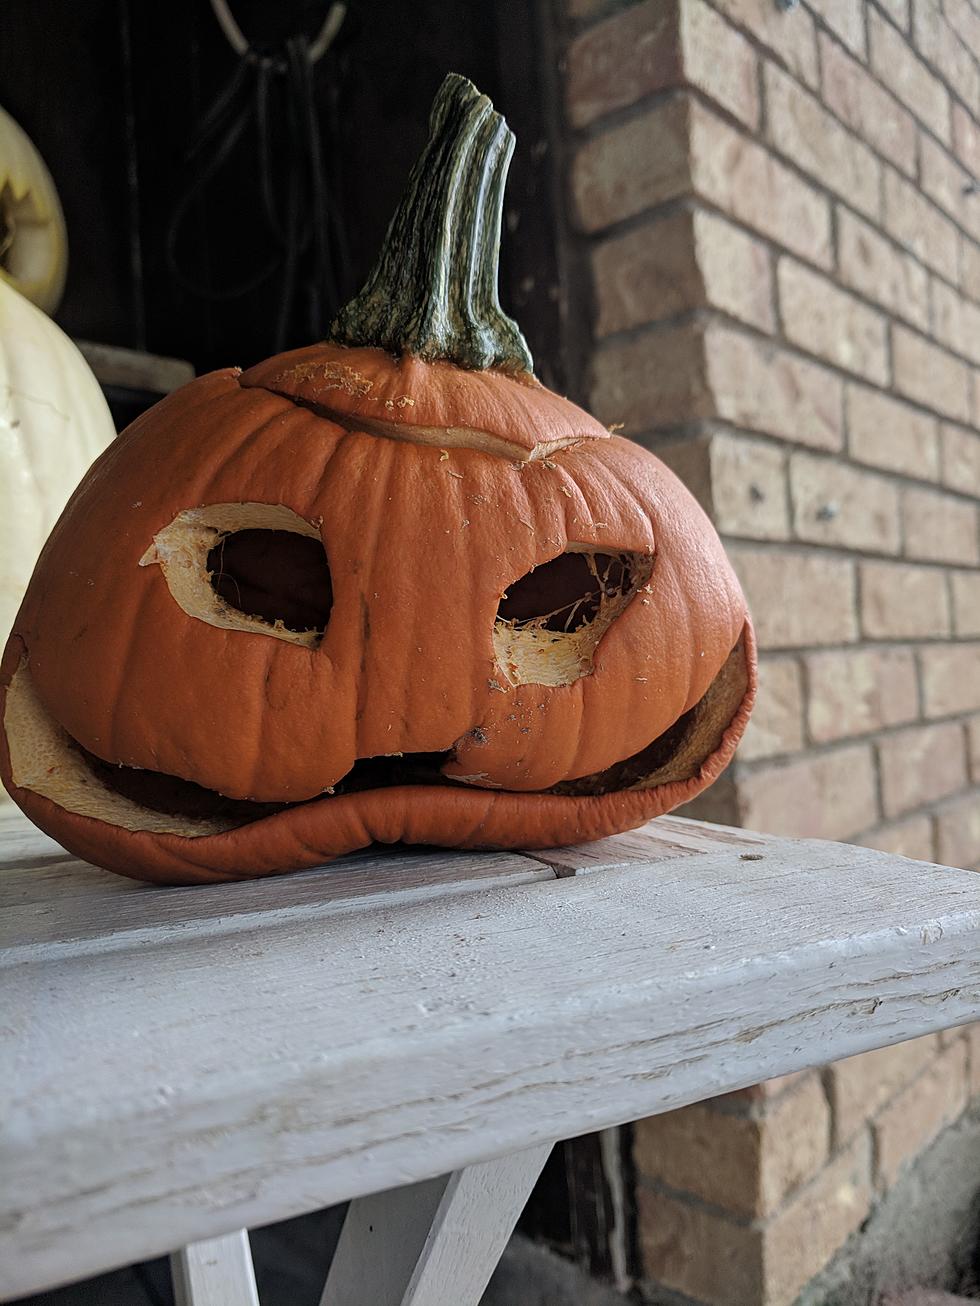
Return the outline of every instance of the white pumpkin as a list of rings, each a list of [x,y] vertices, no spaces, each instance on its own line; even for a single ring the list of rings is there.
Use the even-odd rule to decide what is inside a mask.
[[[99,384],[76,346],[54,322],[8,284],[0,280],[0,646],[5,641],[46,537],[91,461],[114,439],[115,426]]]
[[[0,276],[48,314],[53,314],[61,300],[67,271],[67,242],[64,216],[54,183],[44,162],[30,139],[18,124],[0,107]]]

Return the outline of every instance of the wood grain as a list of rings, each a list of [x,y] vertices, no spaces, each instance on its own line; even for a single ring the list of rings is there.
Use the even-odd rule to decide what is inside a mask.
[[[283,879],[182,890],[131,885],[67,860],[0,873],[4,1016],[0,1039],[0,1294],[8,1298],[206,1238],[457,1170],[498,1156],[671,1108],[812,1064],[980,1018],[980,877],[859,848],[728,832],[673,818],[649,826],[649,857],[635,833],[621,854],[613,841],[562,855],[565,879],[534,855],[394,851]],[[19,859],[58,857],[20,822],[4,821],[0,839]],[[663,839],[704,845],[664,856]]]
[[[427,1181],[362,1198],[351,1202],[319,1306],[477,1306],[551,1148],[547,1143]]]
[[[218,1238],[194,1243],[172,1254],[171,1259],[175,1306],[259,1306],[259,1302],[247,1231],[241,1230]]]

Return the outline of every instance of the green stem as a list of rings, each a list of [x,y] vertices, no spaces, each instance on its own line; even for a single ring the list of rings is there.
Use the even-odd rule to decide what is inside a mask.
[[[405,193],[389,227],[379,257],[362,290],[338,315],[330,327],[329,339],[352,346],[376,346],[398,354],[406,351],[427,360],[445,360],[471,370],[495,368],[531,373],[534,363],[520,329],[500,308],[497,289],[503,193],[515,139],[503,118],[466,78],[451,73],[440,87],[430,115],[430,139],[411,172]]]

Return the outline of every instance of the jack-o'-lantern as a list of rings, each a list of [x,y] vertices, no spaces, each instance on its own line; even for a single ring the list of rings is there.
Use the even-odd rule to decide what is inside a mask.
[[[657,459],[538,383],[520,330],[500,311],[496,286],[503,185],[514,139],[487,99],[455,75],[445,82],[433,109],[431,135],[366,286],[334,322],[329,342],[195,380],[139,418],[93,466],[47,542],[3,659],[3,779],[27,815],[78,855],[126,875],[168,882],[233,879],[313,865],[378,840],[479,848],[546,847],[629,829],[697,794],[727,765],[746,722],[754,690],[754,643],[744,601],[716,534],[690,494]]]

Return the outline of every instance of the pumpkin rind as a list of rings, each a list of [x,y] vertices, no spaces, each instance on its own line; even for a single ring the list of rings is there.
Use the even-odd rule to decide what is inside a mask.
[[[755,696],[755,646],[743,596],[713,528],[689,492],[655,457],[546,389],[527,372],[524,339],[495,303],[499,205],[509,148],[502,120],[464,79],[449,78],[436,105],[433,154],[467,170],[493,211],[458,213],[446,227],[468,274],[442,283],[446,249],[432,262],[421,247],[406,264],[429,269],[420,286],[394,287],[399,248],[387,248],[361,295],[338,320],[336,340],[273,358],[242,374],[230,369],[199,378],[140,417],[96,462],[51,534],[15,624],[0,671],[0,774],[23,810],[79,855],[134,877],[174,882],[250,877],[312,865],[375,840],[526,849],[597,837],[631,827],[696,795],[730,760]],[[236,577],[231,561],[265,533],[281,532],[302,564],[305,590],[292,626],[275,604],[275,570]],[[388,284],[400,336],[372,339]],[[584,598],[548,590],[557,572],[590,578]],[[427,188],[425,170],[416,169],[403,219]],[[435,207],[457,203],[445,177],[430,189]],[[388,238],[411,243],[419,226],[397,219]]]
[[[408,353],[397,358],[377,348],[351,348],[327,342],[283,354],[250,368],[239,378],[243,387],[260,387],[293,399],[339,421],[351,429],[376,430],[383,426],[386,434],[443,447],[481,448],[520,461],[546,457],[552,452],[583,440],[608,439],[609,431],[577,405],[547,389],[533,377],[492,370],[467,372],[443,361],[426,362]],[[430,428],[433,434],[423,436],[419,428]],[[492,441],[480,440],[480,435],[492,436]]]

